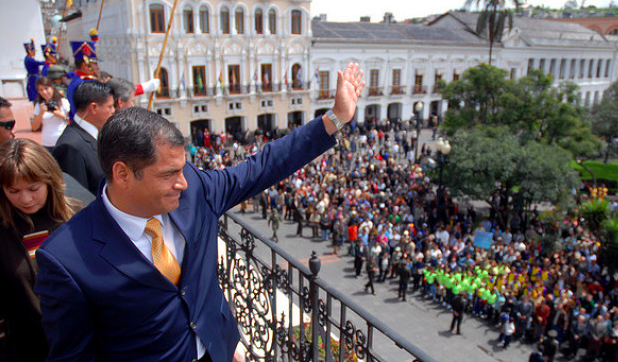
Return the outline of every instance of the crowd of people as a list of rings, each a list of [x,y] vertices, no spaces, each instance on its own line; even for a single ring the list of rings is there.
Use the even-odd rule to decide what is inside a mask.
[[[614,362],[618,357],[618,284],[615,275],[609,275],[597,262],[600,240],[575,218],[561,222],[557,250],[550,252],[544,249],[542,239],[557,225],[543,223],[537,208],[526,214],[522,211],[506,212],[504,190],[497,190],[492,199],[492,209],[486,213],[456,203],[447,192],[439,193],[427,175],[422,158],[431,156],[432,149],[423,144],[418,161],[414,162],[415,124],[401,122],[369,122],[348,130],[336,147],[277,185],[252,198],[253,210],[269,220],[275,215],[297,225],[297,235],[331,241],[335,253],[347,252],[354,255],[355,276],[360,277],[364,269],[368,279],[364,289],[375,294],[374,284],[393,277],[399,280],[399,296],[403,301],[411,291],[454,312],[452,331],[456,323],[458,334],[464,313],[486,321],[488,326],[500,328],[499,342],[507,349],[512,340],[539,344],[544,360],[553,360],[559,350],[569,359],[579,354],[590,360],[599,359]],[[196,164],[207,169],[219,169],[233,165],[258,151],[265,143],[258,137],[254,143],[243,145],[233,139],[218,147],[200,147],[195,153]],[[475,245],[475,234],[479,231],[491,232],[492,241],[488,249]],[[246,203],[239,208],[245,213],[249,207]]]

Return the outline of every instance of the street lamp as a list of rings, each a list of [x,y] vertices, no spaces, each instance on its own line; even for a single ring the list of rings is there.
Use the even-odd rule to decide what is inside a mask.
[[[414,107],[414,110],[416,114],[416,125],[417,137],[415,141],[415,149],[414,158],[416,164],[418,157],[418,143],[420,142],[421,130],[421,115],[423,108],[423,102],[417,102]]]
[[[443,207],[443,196],[444,191],[443,186],[443,170],[445,166],[448,161],[448,156],[451,150],[451,146],[448,140],[444,140],[441,136],[436,143],[437,155],[437,161],[439,169],[439,181],[437,193],[437,198],[438,216],[442,219]]]

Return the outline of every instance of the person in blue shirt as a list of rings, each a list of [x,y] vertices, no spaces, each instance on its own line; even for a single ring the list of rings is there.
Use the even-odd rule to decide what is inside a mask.
[[[27,71],[27,89],[28,99],[33,102],[34,102],[38,94],[35,85],[36,81],[40,75],[39,67],[45,64],[45,62],[35,60],[36,51],[35,44],[32,38],[29,43],[24,43],[24,47],[27,54],[24,60],[24,65]]]

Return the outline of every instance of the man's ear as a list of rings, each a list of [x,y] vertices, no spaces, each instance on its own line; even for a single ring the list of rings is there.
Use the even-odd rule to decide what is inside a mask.
[[[134,179],[134,175],[133,171],[125,162],[121,161],[116,161],[112,167],[112,176],[113,182],[115,186],[122,189],[126,189]]]

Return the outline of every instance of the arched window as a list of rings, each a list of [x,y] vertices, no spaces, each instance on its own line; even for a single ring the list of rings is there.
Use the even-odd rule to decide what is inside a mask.
[[[258,8],[255,12],[255,28],[256,34],[263,34],[263,12],[262,10]]]
[[[166,69],[162,67],[161,66],[160,71],[159,78],[161,82],[159,88],[156,93],[157,97],[169,97],[170,93],[169,92],[169,86],[168,73]]]
[[[164,10],[164,6],[160,4],[151,4],[149,8],[150,12],[150,25],[152,33],[164,33],[165,31]]]
[[[291,33],[294,34],[301,34],[302,32],[302,15],[300,10],[293,10],[291,13]]]
[[[223,34],[230,34],[230,12],[228,8],[226,7],[222,7],[221,9],[220,18],[220,22],[221,30]]]
[[[272,8],[269,12],[268,19],[269,17],[269,28],[270,34],[276,34],[277,32],[277,15],[275,10],[273,9]]]
[[[242,8],[237,8],[235,12],[235,23],[236,33],[239,34],[244,34],[244,12]]]
[[[185,33],[194,33],[194,27],[193,10],[191,6],[190,5],[186,5],[183,9],[183,26]]]
[[[200,28],[202,33],[209,33],[209,12],[207,7],[203,5],[200,7],[199,14],[199,18]]]

